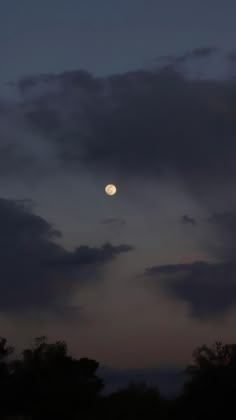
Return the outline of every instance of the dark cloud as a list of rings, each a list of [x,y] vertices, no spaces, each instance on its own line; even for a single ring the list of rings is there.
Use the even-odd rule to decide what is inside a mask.
[[[214,213],[208,218],[208,222],[215,225],[219,226],[225,229],[234,233],[236,233],[236,213],[235,213],[231,211],[226,211],[222,212]]]
[[[105,263],[113,259],[118,255],[125,252],[132,251],[133,247],[126,245],[113,246],[108,243],[98,248],[93,248],[86,246],[81,246],[75,249],[74,253],[68,253],[63,256],[59,256],[58,258],[51,261],[50,265],[56,266],[54,265],[66,266],[79,266],[87,264],[100,264]]]
[[[60,236],[60,232],[54,229],[52,225],[41,217],[33,213],[31,203],[25,200],[17,201],[0,199],[0,229],[1,233],[0,240],[0,311],[14,311],[43,310],[49,310],[61,313],[70,312],[74,310],[69,304],[71,293],[75,292],[77,288],[83,285],[89,285],[91,280],[96,276],[97,271],[122,253],[130,251],[133,247],[126,245],[114,246],[108,243],[100,247],[79,246],[73,252],[69,252],[54,240]]]
[[[196,220],[192,217],[191,217],[186,214],[184,215],[183,215],[180,221],[181,223],[186,225],[187,224],[191,224],[189,225],[195,226],[197,224]]]
[[[52,150],[52,145],[38,133],[29,127],[29,123],[25,120],[23,111],[20,105],[3,104],[0,107],[0,136],[1,140],[0,145],[0,176],[7,176],[28,179],[33,175],[41,177],[45,172],[47,173],[55,168],[55,149]]]
[[[176,298],[187,302],[190,306],[192,316],[196,318],[205,319],[210,319],[217,318],[226,314],[231,309],[236,306],[236,263],[212,264],[205,262],[196,262],[191,264],[183,264],[159,266],[155,266],[147,269],[146,274],[157,281],[167,293]]]
[[[232,51],[230,52],[226,55],[226,56],[228,60],[234,63],[236,62],[236,51]]]
[[[214,232],[214,237],[208,251],[212,254],[212,257],[219,263],[212,263],[204,261],[198,261],[194,263],[186,264],[174,264],[155,266],[146,269],[146,274],[150,277],[156,280],[167,293],[176,298],[185,301],[190,305],[191,313],[195,318],[207,319],[211,319],[220,317],[224,315],[231,309],[236,307],[236,213],[233,211],[226,211],[222,212],[215,212],[207,219],[207,223],[211,226]],[[182,223],[192,223],[189,217],[182,216]]]
[[[163,68],[157,71],[137,71],[98,79],[87,72],[78,71],[68,72],[56,75],[45,75],[20,81],[19,88],[22,95],[21,111],[31,130],[43,137],[53,148],[56,156],[68,169],[92,171],[97,175],[106,173],[110,175],[154,177],[169,176],[178,177],[193,188],[207,188],[211,185],[235,179],[236,173],[235,161],[236,157],[236,84],[231,80],[198,80],[186,78],[179,72],[174,69]],[[214,48],[195,49],[186,55],[193,57],[203,56],[213,53]]]
[[[116,218],[109,218],[102,220],[101,224],[102,223],[104,225],[111,226],[115,226],[122,227],[126,225],[126,221],[124,219]]]
[[[162,56],[162,59],[164,59],[168,61],[170,65],[175,65],[181,63],[187,63],[185,62],[195,59],[207,58],[217,53],[221,50],[217,47],[200,47],[189,51],[183,54],[175,56],[173,55]]]
[[[213,213],[208,219],[209,225],[213,227],[215,231],[219,233],[219,243],[215,245],[216,255],[220,255],[219,256],[224,259],[233,260],[236,262],[236,211],[225,211],[221,212]]]
[[[88,71],[82,70],[73,70],[75,71],[64,72],[57,74],[42,74],[38,76],[29,77],[25,77],[20,80],[18,84],[21,93],[30,93],[31,95],[35,93],[48,93],[48,88],[50,88],[51,94],[53,97],[53,93],[57,96],[58,91],[61,87],[65,89],[74,88],[90,91],[96,90],[102,87],[101,84],[101,79],[93,77]],[[32,92],[34,88],[36,92]],[[39,100],[40,103],[40,97]]]
[[[219,47],[199,47],[201,48],[196,48],[191,51],[188,53],[186,53],[187,56],[192,58],[196,58],[207,57],[220,51]]]

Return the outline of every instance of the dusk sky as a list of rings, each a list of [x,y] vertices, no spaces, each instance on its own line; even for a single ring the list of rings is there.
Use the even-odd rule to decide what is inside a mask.
[[[96,358],[103,366],[122,369],[183,366],[188,362],[195,347],[216,340],[235,342],[236,320],[236,33],[235,25],[236,0],[99,0],[20,0],[0,0],[0,48],[2,60],[0,78],[0,334],[20,348],[41,334],[55,340],[65,339],[73,355]],[[105,194],[104,189],[110,182],[117,186],[117,194],[111,197]]]

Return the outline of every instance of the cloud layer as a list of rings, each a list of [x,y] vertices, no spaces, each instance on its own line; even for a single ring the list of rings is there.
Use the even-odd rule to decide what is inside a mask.
[[[90,73],[83,71],[68,72],[56,75],[52,74],[21,80],[18,85],[22,100],[21,111],[26,122],[35,133],[43,137],[54,149],[55,156],[68,168],[81,169],[100,174],[117,174],[121,176],[133,176],[154,177],[171,176],[178,177],[192,188],[205,189],[220,182],[224,183],[236,177],[235,161],[236,155],[235,137],[236,133],[236,83],[232,80],[213,80],[189,79],[173,68],[165,68],[155,71],[139,71],[102,78],[93,77]],[[194,55],[211,54],[208,49],[190,53],[190,58]]]
[[[223,316],[232,309],[236,307],[236,212],[232,211],[224,212],[212,213],[205,222],[205,229],[208,225],[215,230],[217,240],[210,247],[211,255],[220,262],[215,263],[204,261],[197,261],[190,264],[177,264],[159,265],[147,268],[145,273],[162,287],[168,294],[189,304],[191,314],[196,318],[211,319]],[[183,216],[181,221],[185,224],[195,224],[193,218]]]
[[[78,246],[73,252],[69,252],[54,240],[61,235],[51,224],[41,217],[33,213],[30,202],[24,200],[19,201],[0,199],[0,228],[1,232],[0,243],[0,312],[8,311],[13,312],[18,311],[39,310],[64,311],[69,310],[70,299],[74,292],[82,286],[89,286],[96,275],[97,271],[121,254],[132,250],[132,246],[124,245],[114,246],[108,243],[98,248],[82,245]]]
[[[195,226],[197,224],[196,220],[192,217],[186,214],[184,215],[183,215],[180,221],[182,224]]]
[[[223,201],[218,196],[221,185],[235,186],[236,178],[236,84],[234,78],[221,80],[187,77],[178,70],[176,65],[201,58],[209,57],[217,52],[217,48],[200,48],[176,57],[170,57],[169,64],[158,70],[142,70],[100,78],[81,70],[56,74],[41,75],[20,80],[17,86],[21,101],[8,109],[3,105],[0,110],[0,134],[3,139],[0,160],[3,175],[21,175],[27,168],[34,173],[35,168],[47,168],[57,162],[63,170],[118,177],[128,179],[138,177],[145,181],[165,178],[181,181],[193,195],[200,191],[210,195],[214,191],[218,202]],[[81,245],[71,254],[53,240],[60,232],[55,232],[49,223],[12,202],[2,201],[0,212],[7,204],[11,210],[4,213],[4,229],[8,229],[5,238],[11,245],[0,249],[3,254],[3,270],[6,280],[2,289],[7,299],[0,298],[1,307],[18,304],[19,292],[23,296],[20,301],[44,302],[60,301],[61,295],[54,293],[59,281],[62,285],[57,290],[70,289],[70,284],[83,284],[82,266],[97,268],[103,266],[122,252],[128,252],[131,248],[125,245],[115,247],[109,244],[96,248]],[[206,317],[220,314],[234,306],[236,250],[236,226],[234,210],[221,212],[217,210],[204,222],[218,234],[219,242],[212,245],[212,253],[219,263],[198,262],[191,264],[159,266],[148,269],[147,273],[154,278],[165,277],[164,288],[178,298],[188,301],[195,316]],[[107,229],[122,229],[124,220],[111,218],[102,222]],[[27,225],[23,235],[18,225],[11,232],[15,216]],[[195,226],[197,221],[186,213],[181,219],[181,223]],[[7,221],[12,211],[13,223]],[[15,266],[4,262],[16,260]],[[212,292],[215,288],[218,292],[215,298]],[[231,54],[227,59],[232,61],[235,57]],[[13,281],[11,290],[6,286]],[[17,276],[21,281],[14,283]],[[36,230],[36,234],[32,234],[32,229]],[[35,278],[32,284],[29,278]],[[28,285],[21,289],[19,285]]]
[[[212,264],[205,262],[196,262],[191,264],[183,264],[159,266],[155,266],[147,269],[146,274],[153,279],[158,282],[165,291],[173,297],[188,303],[190,307],[190,311],[193,317],[203,319],[210,319],[220,317],[236,306],[236,264],[232,263],[224,264]]]

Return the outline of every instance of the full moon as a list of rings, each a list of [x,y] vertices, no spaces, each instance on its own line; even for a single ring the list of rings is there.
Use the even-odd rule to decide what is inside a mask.
[[[117,190],[116,186],[113,184],[108,184],[105,188],[105,190],[106,194],[112,196],[116,194]]]

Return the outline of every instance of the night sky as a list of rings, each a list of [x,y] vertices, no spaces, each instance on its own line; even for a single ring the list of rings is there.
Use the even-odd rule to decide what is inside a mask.
[[[35,336],[46,335],[52,340],[65,339],[74,355],[96,358],[103,366],[124,369],[167,368],[185,365],[196,346],[216,340],[235,343],[236,317],[236,62],[235,28],[236,0],[99,0],[40,0],[0,0],[0,48],[1,56],[0,91],[0,334],[20,347],[29,343]],[[117,194],[112,197],[106,195],[103,188],[110,183],[117,185]]]

